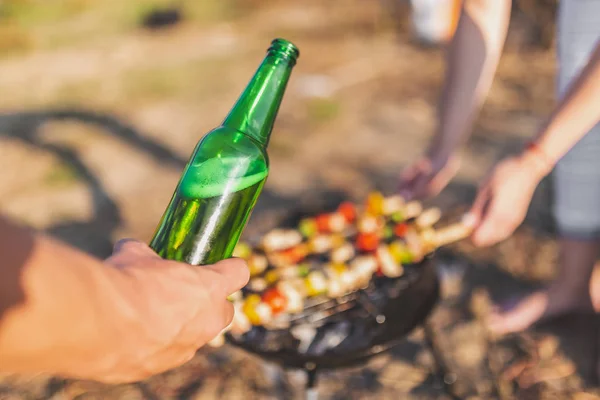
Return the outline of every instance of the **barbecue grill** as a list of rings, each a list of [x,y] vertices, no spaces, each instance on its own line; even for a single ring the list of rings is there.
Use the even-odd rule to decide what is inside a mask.
[[[439,282],[435,264],[435,252],[418,263],[406,265],[404,274],[397,278],[374,277],[367,287],[334,299],[308,301],[302,312],[292,315],[289,326],[276,329],[256,326],[242,335],[225,334],[228,343],[288,369],[301,369],[307,372],[306,398],[317,398],[316,384],[318,371],[328,370],[359,365],[374,356],[385,352],[399,343],[416,327],[423,323],[434,307],[439,297]],[[282,226],[295,226],[303,212],[289,220]]]

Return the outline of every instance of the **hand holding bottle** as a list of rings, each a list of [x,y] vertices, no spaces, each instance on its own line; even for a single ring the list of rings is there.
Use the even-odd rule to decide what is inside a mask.
[[[200,268],[174,261],[163,260],[145,244],[134,240],[126,240],[118,243],[112,256],[103,262],[65,244],[0,217],[0,301],[0,373],[44,374],[114,383],[137,381],[178,366],[191,359],[199,348],[219,334],[233,319],[233,307],[226,297],[243,287],[249,279],[249,272],[244,260],[230,259]]]
[[[118,242],[114,253],[105,263],[115,267],[123,273],[121,279],[117,281],[116,289],[121,292],[121,298],[112,312],[121,320],[114,325],[119,328],[118,343],[106,343],[105,362],[94,366],[93,362],[89,363],[90,369],[86,372],[86,365],[79,366],[74,372],[103,381],[118,382],[139,380],[181,365],[191,359],[198,349],[222,331],[232,320],[234,311],[231,303],[227,300],[227,296],[240,289],[248,282],[249,273],[245,262],[239,259],[229,259],[200,268],[173,261],[163,260],[145,244],[131,239]]]

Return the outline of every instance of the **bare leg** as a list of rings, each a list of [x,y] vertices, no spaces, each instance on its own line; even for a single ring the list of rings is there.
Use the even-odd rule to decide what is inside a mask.
[[[596,273],[594,282],[591,281],[592,273],[598,253],[598,242],[566,239],[561,239],[560,247],[559,273],[554,282],[545,290],[535,292],[525,297],[512,309],[508,311],[497,310],[489,317],[488,326],[491,331],[497,334],[505,334],[524,330],[542,319],[553,317],[573,311],[592,311],[594,304],[600,306],[600,275]]]
[[[600,262],[596,262],[592,275],[591,279],[590,288],[590,294],[592,302],[594,309],[597,313],[600,313]]]

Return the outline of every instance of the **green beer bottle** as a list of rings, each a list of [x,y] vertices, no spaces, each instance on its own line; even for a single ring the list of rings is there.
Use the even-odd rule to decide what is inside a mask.
[[[163,258],[186,262],[193,265],[211,264],[231,256],[268,176],[269,166],[267,147],[272,129],[292,70],[299,55],[297,47],[284,39],[274,39],[269,48],[266,56],[246,88],[219,128],[211,131],[199,142],[185,168],[169,204],[150,243],[150,247]]]

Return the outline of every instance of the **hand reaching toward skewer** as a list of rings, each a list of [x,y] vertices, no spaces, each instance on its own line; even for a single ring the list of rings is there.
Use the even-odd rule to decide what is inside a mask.
[[[481,186],[471,209],[465,219],[465,223],[473,228],[472,241],[476,246],[488,246],[499,242],[509,237],[523,221],[525,217],[535,189],[546,172],[540,165],[539,161],[530,155],[526,154],[521,156],[507,159],[499,163]]]
[[[460,160],[458,156],[454,155],[449,156],[443,155],[432,155],[423,157],[412,164],[403,171],[400,177],[399,188],[399,192],[405,200],[422,199],[438,195],[456,174],[460,166]]]

